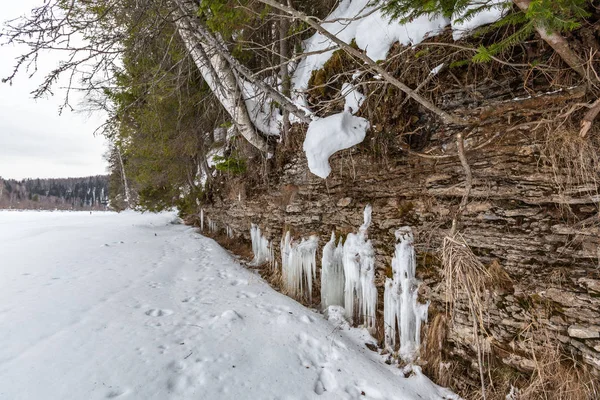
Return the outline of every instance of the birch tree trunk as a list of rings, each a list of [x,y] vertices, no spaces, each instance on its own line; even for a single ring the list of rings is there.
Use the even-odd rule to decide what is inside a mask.
[[[238,131],[247,141],[262,152],[269,153],[270,149],[266,139],[257,132],[251,120],[242,95],[242,91],[228,61],[215,49],[192,33],[192,26],[187,20],[188,16],[186,7],[181,0],[175,0],[181,15],[176,22],[178,31],[186,47],[208,86],[229,114]]]
[[[120,148],[115,143],[115,147],[117,154],[121,171],[121,175],[124,187],[125,201],[128,207],[130,206],[130,192],[123,162]]]
[[[280,46],[279,50],[280,56],[280,70],[281,86],[283,95],[289,98],[291,94],[291,82],[288,69],[289,67],[287,63],[289,56],[289,44],[288,33],[290,25],[287,15],[284,12],[280,11],[279,36]],[[290,127],[289,111],[285,109],[283,111],[282,134],[283,141],[286,142]]]

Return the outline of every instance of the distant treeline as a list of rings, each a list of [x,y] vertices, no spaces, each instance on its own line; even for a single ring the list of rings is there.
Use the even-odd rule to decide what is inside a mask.
[[[0,209],[52,209],[75,210],[102,210],[107,208],[108,202],[108,176],[101,175],[79,178],[39,179],[25,179],[20,181],[0,178]]]

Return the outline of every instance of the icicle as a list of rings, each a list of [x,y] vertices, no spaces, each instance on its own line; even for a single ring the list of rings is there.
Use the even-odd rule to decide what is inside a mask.
[[[204,213],[203,209],[201,209],[200,214],[201,231],[204,231]]]
[[[342,262],[343,254],[343,248],[341,242],[336,246],[335,241],[335,232],[332,232],[331,239],[323,248],[321,282],[321,295],[322,307],[325,311],[329,306],[335,305],[340,306],[344,306],[344,271]]]
[[[312,284],[313,280],[316,276],[316,253],[318,245],[318,237],[312,236],[308,239],[302,241],[296,245],[292,245],[288,232],[282,242],[282,257],[287,251],[287,260],[282,259],[282,274],[283,284],[289,296],[299,299],[307,292],[309,300],[312,300]]]
[[[207,223],[209,232],[214,233],[216,233],[218,230],[217,224],[214,220],[213,222],[210,217],[207,217]],[[203,225],[203,221],[201,221],[201,225]]]
[[[234,238],[234,234],[232,229],[227,225],[226,228],[227,237],[230,239]]]
[[[291,235],[289,231],[288,231],[284,237],[282,237],[280,247],[282,270],[283,271],[287,269],[287,264],[289,259],[289,255],[291,251]]]
[[[384,327],[385,339],[384,339],[386,348],[393,351],[395,343],[397,314],[397,297],[394,293],[397,286],[394,280],[387,278],[385,282],[384,288]]]
[[[272,241],[269,241],[269,265],[270,269],[273,269],[276,264],[275,260],[275,256],[273,250],[273,246]]]
[[[254,254],[254,258],[250,265],[256,266],[268,263],[272,264],[273,260],[272,252],[272,248],[270,243],[268,239],[263,236],[259,227],[255,224],[251,224],[251,233],[252,249]]]
[[[343,265],[345,280],[344,288],[346,316],[351,319],[355,319],[355,305],[358,305],[358,322],[363,321],[369,330],[375,327],[377,295],[374,279],[375,270],[374,261],[374,249],[370,240],[368,240],[367,233],[371,220],[372,206],[366,205],[364,212],[364,222],[359,229],[357,234],[352,233],[348,234],[346,241],[343,247]]]
[[[216,223],[212,221],[210,217],[207,217],[208,232],[213,233],[216,231]]]
[[[385,286],[384,303],[385,337],[386,346],[391,349],[396,345],[396,322],[398,326],[400,341],[400,357],[407,362],[411,362],[417,357],[420,346],[420,336],[421,322],[426,320],[429,303],[421,304],[417,302],[419,282],[415,277],[416,261],[413,243],[413,235],[410,227],[402,227],[395,232],[397,242],[394,256],[392,263],[393,279],[387,279]]]

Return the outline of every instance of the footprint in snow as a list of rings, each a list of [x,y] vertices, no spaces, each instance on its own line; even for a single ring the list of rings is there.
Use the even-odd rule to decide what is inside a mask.
[[[155,317],[159,317],[166,316],[173,314],[173,312],[172,310],[164,309],[151,309],[145,312],[145,314],[149,316]]]
[[[314,322],[314,318],[308,315],[302,315],[299,319],[300,321],[304,323],[309,324]]]
[[[126,391],[115,390],[111,390],[111,391],[107,393],[106,398],[109,399],[117,398],[122,396],[127,393],[126,392]]]
[[[317,380],[315,384],[314,390],[316,394],[321,395],[325,392],[332,392],[338,387],[337,380],[333,374],[330,370],[326,368],[322,369]]]
[[[248,285],[248,281],[243,279],[236,279],[230,283],[231,286],[235,286]]]
[[[242,321],[243,317],[238,313],[234,310],[227,310],[221,314],[220,318],[226,321],[232,322],[235,321]]]
[[[241,291],[237,293],[237,298],[241,299],[256,298],[257,296],[257,294],[252,292]]]
[[[218,271],[218,277],[222,279],[227,279],[231,277],[231,275],[225,270],[220,270],[222,271]]]

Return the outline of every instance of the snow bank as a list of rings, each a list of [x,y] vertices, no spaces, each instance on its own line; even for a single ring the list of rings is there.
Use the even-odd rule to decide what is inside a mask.
[[[385,59],[391,47],[397,42],[403,45],[414,45],[420,43],[427,38],[439,34],[449,24],[456,33],[455,40],[459,39],[477,27],[497,21],[502,15],[502,10],[510,3],[505,0],[494,0],[499,6],[492,9],[480,11],[466,21],[458,22],[462,15],[454,15],[451,20],[440,16],[432,18],[424,15],[404,24],[400,23],[396,20],[392,21],[379,10],[373,12],[378,4],[369,4],[371,0],[342,0],[338,6],[325,20],[322,26],[344,42],[349,43],[355,40],[357,46],[371,58],[376,61]],[[322,68],[332,55],[335,49],[324,51],[336,45],[320,33],[316,33],[304,42],[304,53],[322,51],[320,54],[312,54],[304,58],[297,67],[292,78],[292,84],[295,91],[301,92],[307,89],[312,72]],[[469,9],[477,8],[483,0],[474,0]]]
[[[466,9],[459,13],[454,13],[452,17],[451,23],[453,38],[455,40],[459,40],[467,36],[475,29],[481,26],[496,22],[503,16],[507,9],[507,6],[511,6],[513,2],[508,2],[505,0],[492,0],[491,2],[488,0],[473,0]],[[481,7],[483,8],[474,15],[465,18],[466,14]]]
[[[401,24],[396,21],[390,21],[388,17],[377,11],[368,17],[358,21],[356,40],[358,47],[366,51],[367,55],[371,58],[376,61],[385,59],[391,47],[397,42],[403,45],[412,45],[420,43],[428,37],[437,35],[449,24],[449,20],[441,16],[432,18],[428,16],[421,16],[405,24]]]
[[[421,322],[426,320],[429,303],[420,305],[417,300],[419,283],[415,277],[416,262],[413,244],[413,235],[410,227],[402,227],[396,231],[397,244],[392,262],[393,279],[387,279],[385,284],[384,301],[385,346],[392,351],[396,344],[396,327],[398,325],[400,341],[400,357],[407,362],[413,361],[418,354],[420,346],[420,334]]]
[[[330,156],[339,151],[353,146],[360,143],[364,140],[369,123],[366,119],[354,116],[348,112],[331,115],[331,116],[314,120],[309,125],[306,137],[303,146],[307,159],[309,168],[312,173],[324,179],[330,174],[331,168],[328,161]]]
[[[366,51],[367,55],[376,61],[385,59],[392,45],[397,42],[406,45],[419,43],[429,36],[439,33],[450,21],[441,17],[432,19],[425,17],[418,18],[406,24],[400,24],[396,21],[390,22],[389,18],[378,11],[372,12],[377,5],[369,5],[369,0],[342,0],[338,6],[325,20],[322,26],[337,37],[345,42],[350,44],[354,39],[359,48]],[[304,53],[321,51],[322,53],[309,55],[300,62],[292,78],[292,85],[295,90],[301,92],[307,89],[312,72],[322,68],[332,55],[335,49],[324,51],[336,45],[320,33],[317,33],[304,42]]]
[[[364,212],[364,222],[359,229],[357,234],[349,233],[343,247],[343,264],[345,279],[344,291],[345,293],[345,309],[347,318],[358,323],[362,320],[368,329],[375,328],[377,296],[377,292],[374,281],[375,267],[375,253],[371,242],[366,235],[371,222],[372,206],[366,205]]]
[[[331,240],[323,247],[321,279],[321,304],[323,309],[326,310],[331,306],[344,306],[344,280],[343,257],[343,246],[340,240],[336,246],[336,240],[335,233],[332,231]]]

